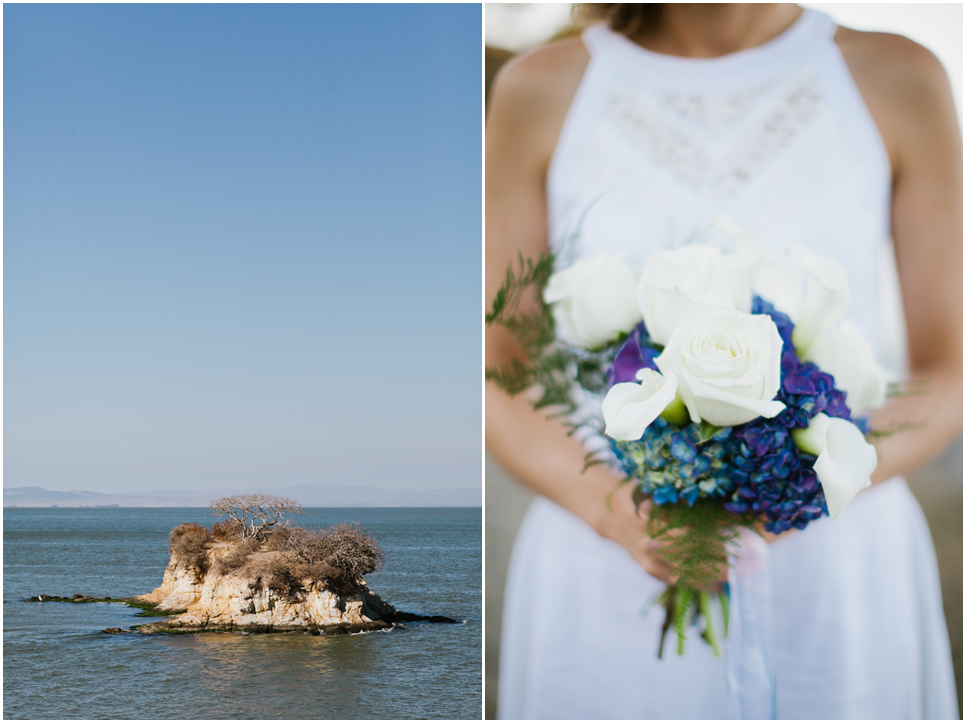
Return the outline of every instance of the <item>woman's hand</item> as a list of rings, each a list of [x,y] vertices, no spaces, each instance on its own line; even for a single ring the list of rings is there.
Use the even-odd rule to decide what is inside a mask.
[[[647,535],[647,520],[650,502],[644,502],[639,515],[631,496],[629,485],[621,485],[609,498],[610,504],[603,505],[603,512],[598,518],[594,527],[598,534],[621,545],[648,574],[666,583],[674,582],[674,566],[659,555],[660,544]]]
[[[632,498],[629,485],[623,485],[614,491],[594,525],[595,530],[604,537],[620,544],[648,574],[668,584],[673,583],[676,579],[675,566],[661,556],[661,543],[651,538],[647,531],[647,522],[651,502],[645,501],[641,506],[639,515]],[[770,544],[780,539],[786,538],[798,531],[793,529],[780,534],[771,533],[764,529],[764,522],[759,522],[755,526],[758,533]],[[727,581],[727,567],[722,566],[718,573],[717,580],[712,589],[720,589],[720,584]],[[683,534],[683,530],[675,530],[672,535]]]
[[[780,539],[785,539],[797,533],[799,531],[794,528],[778,534],[766,531],[764,527],[764,522],[760,521],[755,526],[757,532],[764,538],[767,543],[771,544]]]

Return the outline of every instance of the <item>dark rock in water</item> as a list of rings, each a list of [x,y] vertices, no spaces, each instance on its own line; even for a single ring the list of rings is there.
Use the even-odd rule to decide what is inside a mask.
[[[401,611],[397,611],[391,618],[392,622],[428,622],[433,623],[456,624],[460,623],[460,621],[449,617],[437,615],[429,616],[420,615]]]
[[[461,621],[444,616],[435,615],[433,616],[428,616],[426,619],[427,622],[435,623],[454,624],[459,624]]]
[[[121,629],[116,627],[112,628],[108,628],[101,631],[102,633],[113,634],[119,634],[123,632],[125,632]]]
[[[78,600],[83,598],[87,596],[77,593],[72,596],[72,599],[77,600]]]
[[[202,626],[184,623],[178,620],[171,620],[135,626],[134,631],[143,634],[209,632],[239,632],[247,634],[292,633],[300,632],[315,635],[340,635],[394,628],[395,623],[406,622],[422,622],[452,624],[457,624],[462,621],[444,616],[426,616],[403,612],[397,612],[386,620],[374,620],[354,623],[350,622],[310,625],[247,625],[237,624]]]
[[[288,626],[278,625],[215,625],[205,627],[183,623],[176,620],[134,626],[133,631],[142,634],[175,633],[224,633],[267,634],[298,633],[316,635],[339,635],[393,628],[393,624],[382,620],[377,620],[355,623],[338,623],[314,625],[292,625]]]
[[[57,596],[44,594],[28,598],[24,601],[31,602],[56,602],[79,603],[108,602],[127,602],[126,598],[113,599],[109,597],[97,598],[86,596],[81,596],[75,595],[71,597],[63,596]]]

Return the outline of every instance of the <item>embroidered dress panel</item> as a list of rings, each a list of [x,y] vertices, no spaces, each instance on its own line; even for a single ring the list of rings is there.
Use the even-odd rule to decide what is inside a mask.
[[[881,266],[889,254],[890,165],[882,140],[833,40],[836,25],[824,14],[807,9],[789,30],[763,46],[715,59],[679,59],[650,52],[600,25],[582,35],[591,58],[561,132],[546,180],[550,236],[562,267],[603,250],[623,254],[632,267],[642,267],[652,251],[699,241],[729,243],[711,230],[713,219],[721,214],[764,241],[772,254],[781,255],[790,240],[840,260],[848,272],[851,290],[848,315],[883,359],[902,359],[893,329],[882,327]],[[859,495],[840,519],[815,521],[806,530],[772,545],[778,715],[787,718],[956,718],[958,714],[933,550],[922,514],[902,479],[895,478]],[[726,718],[724,663],[692,640],[684,657],[655,658],[663,611],[648,605],[664,586],[644,573],[619,546],[594,534],[580,519],[541,498],[530,509],[516,544],[508,580],[501,661],[500,717],[509,718]]]

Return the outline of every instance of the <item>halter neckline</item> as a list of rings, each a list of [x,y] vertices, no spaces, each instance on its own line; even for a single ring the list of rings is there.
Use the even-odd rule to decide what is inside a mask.
[[[693,82],[701,83],[702,79],[708,82],[727,84],[731,79],[768,74],[777,66],[794,59],[816,42],[831,39],[837,25],[826,15],[806,8],[798,18],[783,32],[763,44],[721,56],[709,58],[696,58],[670,55],[649,50],[603,24],[593,26],[584,32],[582,38],[592,57],[613,54],[623,63],[638,67],[665,79],[668,84],[676,87]]]

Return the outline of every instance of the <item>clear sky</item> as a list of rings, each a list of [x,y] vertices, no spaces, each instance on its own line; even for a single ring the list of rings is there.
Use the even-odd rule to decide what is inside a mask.
[[[395,489],[478,488],[481,482],[481,9],[479,5],[144,5],[12,4],[3,7],[4,485],[112,492],[315,484],[365,484]]]

